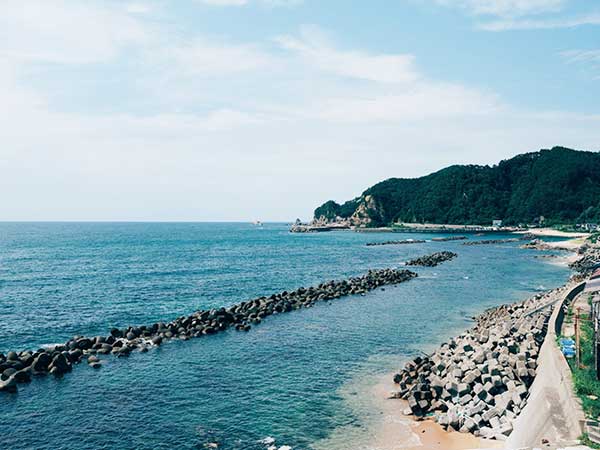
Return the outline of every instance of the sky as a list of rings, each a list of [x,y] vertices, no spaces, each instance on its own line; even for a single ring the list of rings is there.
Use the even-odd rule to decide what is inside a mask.
[[[353,198],[370,186],[389,177],[419,177],[452,164],[492,164],[515,155],[559,145],[584,150],[600,151],[600,2],[593,0],[264,0],[0,0],[0,188],[3,192],[0,220],[171,221],[288,221],[311,218],[313,209],[330,198],[340,202]]]

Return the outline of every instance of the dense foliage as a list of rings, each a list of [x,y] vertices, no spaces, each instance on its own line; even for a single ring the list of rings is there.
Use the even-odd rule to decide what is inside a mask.
[[[426,176],[414,179],[392,178],[379,183],[366,190],[362,196],[340,205],[330,200],[315,210],[315,217],[350,217],[365,196],[371,195],[378,207],[376,213],[369,212],[375,226],[398,222],[415,222],[469,224],[487,224],[496,219],[502,219],[505,224],[532,223],[543,215],[546,224],[574,222],[600,222],[600,153],[579,151],[558,147],[552,149],[519,155],[493,166],[451,166]]]

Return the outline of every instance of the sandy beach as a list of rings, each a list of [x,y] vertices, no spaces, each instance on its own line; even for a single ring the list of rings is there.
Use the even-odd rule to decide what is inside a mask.
[[[448,432],[432,420],[416,421],[413,416],[404,415],[403,411],[407,408],[407,403],[403,400],[389,398],[394,389],[393,374],[387,374],[379,379],[377,384],[373,387],[372,394],[377,407],[380,411],[382,418],[372,431],[373,440],[368,447],[369,450],[456,450],[479,449],[494,449],[503,447],[501,442],[482,439],[469,434],[454,432]]]
[[[589,236],[589,233],[579,232],[566,232],[550,228],[531,228],[525,231],[519,231],[515,233],[524,234],[529,234],[541,237],[554,237],[577,238],[585,238]]]

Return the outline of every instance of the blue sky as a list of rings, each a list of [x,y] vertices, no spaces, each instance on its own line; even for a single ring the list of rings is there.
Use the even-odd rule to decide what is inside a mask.
[[[560,145],[589,150],[600,150],[600,2],[576,0],[389,0],[354,2],[338,0],[134,0],[130,1],[6,0],[0,8],[0,151],[0,183],[5,193],[0,220],[287,220],[310,217],[315,206],[330,198],[340,201],[352,198],[373,183],[392,176],[419,176],[455,163],[489,164],[519,153]]]

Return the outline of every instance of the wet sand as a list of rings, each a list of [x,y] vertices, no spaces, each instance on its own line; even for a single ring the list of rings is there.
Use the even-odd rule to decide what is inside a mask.
[[[481,439],[469,434],[454,432],[447,432],[432,420],[417,421],[411,416],[407,416],[402,413],[407,407],[406,401],[388,398],[394,390],[393,373],[381,377],[377,384],[373,388],[373,396],[378,407],[381,411],[382,419],[374,428],[372,433],[373,439],[369,446],[369,450],[455,450],[478,449],[490,449],[503,448],[503,442]]]

